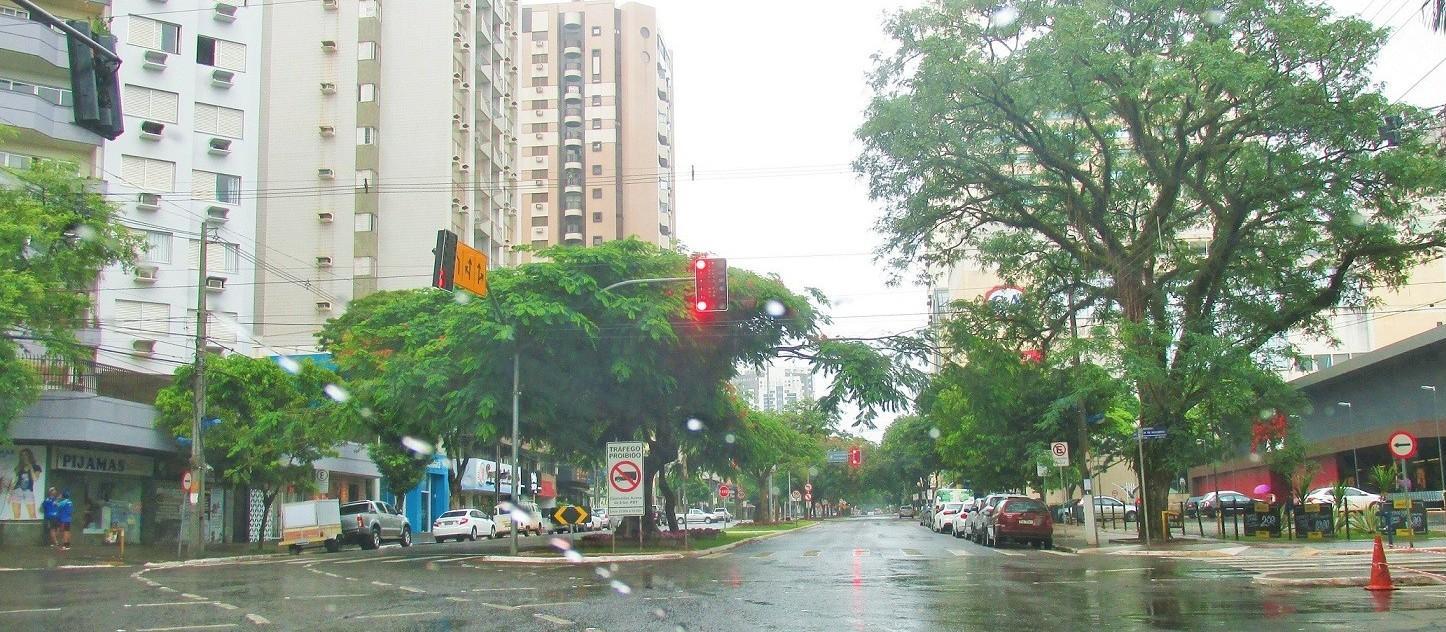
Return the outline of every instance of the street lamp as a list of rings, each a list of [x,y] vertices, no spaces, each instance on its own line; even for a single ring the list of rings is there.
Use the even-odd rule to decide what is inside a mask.
[[[1423,385],[1419,388],[1432,392],[1433,408],[1432,412],[1435,417],[1435,433],[1437,437],[1438,451],[1438,472],[1440,476],[1441,487],[1443,495],[1443,508],[1446,508],[1446,455],[1442,451],[1442,443],[1439,408],[1439,399],[1437,386],[1432,385]]]
[[[1362,484],[1360,476],[1359,463],[1358,458],[1357,449],[1353,444],[1352,449],[1352,453],[1354,476],[1354,482],[1357,487]],[[1351,402],[1337,402],[1337,406],[1343,407],[1350,411],[1350,421],[1353,429],[1355,425],[1355,417],[1353,407]]]

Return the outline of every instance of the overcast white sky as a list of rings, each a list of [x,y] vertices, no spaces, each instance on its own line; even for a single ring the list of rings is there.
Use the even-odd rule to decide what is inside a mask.
[[[859,150],[853,135],[870,94],[866,81],[871,55],[890,46],[882,31],[883,15],[909,3],[874,0],[739,0],[723,3],[688,0],[655,0],[662,36],[673,52],[675,66],[679,237],[692,249],[727,257],[734,266],[778,274],[794,288],[817,287],[834,299],[832,335],[877,335],[914,329],[926,323],[926,291],[911,285],[887,287],[887,274],[870,254],[880,241],[872,226],[878,213],[862,182],[847,167]],[[1358,13],[1376,23],[1400,28],[1387,46],[1377,72],[1388,96],[1397,98],[1446,57],[1446,36],[1429,32],[1418,10],[1422,0],[1329,0],[1341,12]],[[1446,103],[1446,69],[1439,69],[1412,90],[1405,101],[1426,107]],[[882,430],[864,434],[877,441]],[[696,168],[696,181],[687,177]]]

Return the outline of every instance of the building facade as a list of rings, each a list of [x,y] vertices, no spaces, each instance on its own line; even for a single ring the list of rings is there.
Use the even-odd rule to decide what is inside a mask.
[[[378,0],[325,0],[318,2],[265,4],[263,128],[258,230],[260,270],[256,308],[262,340],[282,352],[304,352],[314,347],[314,334],[324,321],[343,311],[347,302],[373,292],[429,285],[436,231],[446,228],[489,256],[492,267],[514,264],[517,200],[518,10],[516,1],[444,2],[382,2]]]
[[[799,402],[815,400],[814,383],[812,370],[808,368],[779,363],[759,369],[745,368],[730,382],[751,408],[759,410],[780,411]]]
[[[214,352],[251,354],[251,342],[239,323],[254,321],[257,171],[260,140],[261,11],[233,4],[190,0],[168,3],[161,12],[151,0],[115,0],[111,28],[118,40],[125,133],[105,146],[102,168],[110,198],[118,204],[124,223],[145,238],[145,249],[131,271],[114,265],[101,273],[94,309],[98,323],[101,355],[111,365],[141,371],[167,374],[194,358],[197,297],[204,296],[208,314],[207,347]],[[205,279],[201,281],[199,266],[203,225],[208,236]]]
[[[591,245],[632,236],[668,247],[676,234],[672,56],[659,31],[654,8],[630,2],[617,7],[609,0],[532,4],[522,8],[519,52],[524,70],[520,82],[521,191],[528,221],[521,240],[536,247],[561,244]]]

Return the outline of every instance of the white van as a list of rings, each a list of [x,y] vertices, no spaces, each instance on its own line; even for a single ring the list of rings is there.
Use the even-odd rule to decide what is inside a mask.
[[[540,511],[536,503],[529,501],[516,502],[516,509],[509,511],[505,509],[500,505],[494,508],[493,520],[498,536],[510,535],[514,519],[518,521],[518,535],[526,535],[530,533],[541,535],[543,531],[542,519]]]

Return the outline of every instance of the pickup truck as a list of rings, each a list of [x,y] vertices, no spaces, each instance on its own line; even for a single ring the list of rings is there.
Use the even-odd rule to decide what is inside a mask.
[[[412,529],[406,517],[388,503],[371,500],[363,500],[343,504],[340,509],[343,541],[360,544],[363,549],[378,549],[385,540],[398,540],[403,547],[412,545]]]
[[[714,523],[716,519],[713,513],[705,511],[699,508],[690,508],[686,514],[677,514],[676,518],[681,529],[685,524],[689,526],[708,524]]]

